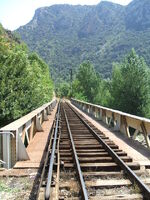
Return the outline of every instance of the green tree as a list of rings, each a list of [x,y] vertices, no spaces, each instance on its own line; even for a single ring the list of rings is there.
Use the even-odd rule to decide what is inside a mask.
[[[57,96],[60,97],[68,97],[70,94],[70,84],[68,84],[68,83],[64,81],[60,81],[62,82],[54,86],[57,88],[55,89],[56,93]]]
[[[109,106],[110,96],[110,86],[109,81],[103,80],[99,74],[97,73],[96,72],[93,66],[88,62],[86,63],[81,64],[77,73],[76,78],[73,82],[73,96],[78,99],[92,103],[100,104],[101,105],[105,106]]]
[[[97,92],[95,97],[94,99],[94,103],[97,104],[107,107],[108,107],[112,104],[110,103],[111,101],[110,86],[110,81],[101,79],[99,82],[98,87],[98,92]]]
[[[85,101],[88,101],[87,97],[83,95],[85,94],[82,93],[84,93],[81,85],[80,84],[79,80],[77,79],[76,78],[73,82],[72,89],[73,87],[73,97],[75,97],[77,99]]]
[[[86,63],[81,64],[77,73],[75,82],[73,84],[73,92],[74,94],[78,94],[89,101],[89,102],[93,102],[96,94],[98,90],[98,88],[99,76],[97,75],[95,70],[93,66],[88,62],[84,62]]]
[[[114,67],[112,78],[112,86],[111,90],[112,100],[112,106],[116,109],[129,113],[141,116],[145,116],[148,117],[150,112],[149,105],[150,105],[149,78],[149,70],[143,58],[139,57],[135,52],[133,48],[132,50],[129,54],[121,64],[116,64]]]
[[[9,31],[9,35],[0,25],[0,126],[7,124],[15,119],[16,119],[38,107],[43,104],[51,100],[53,91],[53,84],[50,78],[49,69],[47,65],[35,54],[30,54],[28,51],[27,46],[17,41]]]
[[[30,63],[30,66],[32,66],[30,69],[30,77],[32,77],[32,83],[31,81],[32,91],[32,100],[33,98],[32,105],[35,107],[37,107],[47,102],[52,98],[53,92],[53,84],[51,79],[50,78],[50,74],[49,69],[46,63],[40,58],[39,57],[36,53],[31,53],[28,58]]]

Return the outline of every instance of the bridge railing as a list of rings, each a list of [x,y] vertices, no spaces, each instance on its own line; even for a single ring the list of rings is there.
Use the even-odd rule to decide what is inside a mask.
[[[78,100],[72,98],[71,101],[75,106],[91,115],[99,120],[101,120],[110,127],[112,126],[114,129],[114,131],[119,131],[127,135],[127,137],[132,137],[134,140],[139,132],[141,134],[144,136],[147,147],[150,148],[150,142],[149,138],[150,132],[150,120],[146,118],[140,117],[126,113],[117,110],[109,109],[109,108],[93,104]]]
[[[3,163],[4,168],[9,168],[13,167],[16,162],[17,161],[26,160],[30,159],[29,158],[26,148],[33,138],[36,132],[41,131],[43,131],[42,126],[43,121],[49,120],[48,119],[48,115],[50,115],[52,109],[55,107],[56,103],[56,99],[53,99],[52,101],[44,105],[28,114],[0,129],[0,159]]]

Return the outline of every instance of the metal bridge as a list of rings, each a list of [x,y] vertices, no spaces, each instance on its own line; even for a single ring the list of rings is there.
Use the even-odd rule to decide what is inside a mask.
[[[104,200],[113,199],[150,199],[150,175],[149,171],[150,167],[150,143],[149,139],[150,129],[150,120],[97,105],[92,104],[74,99],[59,102],[54,98],[50,103],[46,104],[16,121],[4,127],[0,131],[0,161],[1,167],[15,169],[16,174],[21,169],[35,169],[39,170],[39,175],[36,179],[31,192],[32,199],[100,199]],[[144,146],[135,140],[138,134],[143,138]],[[122,195],[118,189],[122,187],[126,187],[126,192]],[[105,196],[104,193],[110,193],[111,188],[118,188],[115,192],[111,190],[111,194]],[[36,187],[37,192],[33,194],[34,187]],[[7,170],[1,173],[7,174]]]

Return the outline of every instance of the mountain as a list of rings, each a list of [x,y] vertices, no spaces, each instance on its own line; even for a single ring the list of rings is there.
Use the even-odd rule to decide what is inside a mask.
[[[127,6],[126,21],[126,25],[127,29],[129,29],[137,31],[146,31],[149,27],[150,29],[150,1],[148,0],[135,0]]]
[[[101,73],[105,78],[111,76],[112,63],[115,62],[121,61],[126,54],[134,47],[138,54],[144,57],[148,65],[150,65],[150,0],[134,0],[127,6],[123,6],[109,2],[101,2],[95,6],[88,6],[56,5],[37,9],[33,18],[28,24],[17,29],[16,32],[20,34],[22,39],[27,43],[30,49],[39,53],[52,68],[52,73],[54,77],[63,77],[68,78],[69,70],[71,68],[77,69],[77,67],[82,61],[88,60],[93,63],[97,71]]]

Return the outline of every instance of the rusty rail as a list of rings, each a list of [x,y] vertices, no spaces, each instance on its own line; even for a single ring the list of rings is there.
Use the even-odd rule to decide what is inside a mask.
[[[49,163],[48,177],[46,187],[45,195],[45,199],[48,200],[50,199],[50,192],[52,179],[53,171],[54,159],[56,148],[56,143],[58,132],[59,127],[58,126],[60,115],[60,104],[59,102],[57,113],[56,121],[56,125],[55,130],[53,143],[52,148],[51,155]]]
[[[71,143],[73,154],[76,167],[80,183],[82,192],[82,197],[84,200],[88,200],[88,195],[85,184],[82,173],[80,165],[77,154],[75,146],[72,135],[70,128],[69,123],[66,112],[65,113],[65,109],[63,109],[64,111],[65,118],[67,125],[67,127]]]
[[[133,184],[136,183],[141,191],[143,196],[146,200],[149,200],[150,198],[150,190],[148,186],[143,183],[140,179],[133,171],[134,170],[131,170],[123,160],[119,158],[119,157],[109,145],[107,145],[105,141],[93,130],[79,114],[68,104],[69,106],[76,115],[82,122],[90,131],[92,134],[99,142],[109,154],[114,160],[128,176],[128,177]]]

